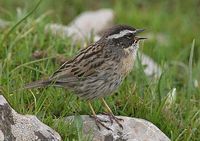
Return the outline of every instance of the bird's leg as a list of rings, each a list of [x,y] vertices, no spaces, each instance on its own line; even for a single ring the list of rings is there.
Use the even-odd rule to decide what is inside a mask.
[[[93,118],[94,118],[96,124],[99,130],[100,130],[100,125],[107,129],[108,130],[113,130],[111,129],[104,124],[102,122],[97,116],[89,100],[88,104],[91,110],[93,115],[89,115]]]
[[[103,114],[110,116],[109,117],[112,124],[113,123],[113,119],[123,130],[123,127],[121,123],[119,122],[122,121],[123,121],[123,119],[115,117],[112,111],[109,107],[106,102],[103,98],[101,98],[102,102],[104,105],[107,111],[108,112]]]

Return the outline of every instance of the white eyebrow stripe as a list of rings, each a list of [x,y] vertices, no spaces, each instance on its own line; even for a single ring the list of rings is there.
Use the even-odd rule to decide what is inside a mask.
[[[107,39],[119,38],[124,36],[125,35],[129,33],[135,33],[137,31],[126,30],[122,30],[124,31],[120,31],[120,33],[114,34],[107,37]]]

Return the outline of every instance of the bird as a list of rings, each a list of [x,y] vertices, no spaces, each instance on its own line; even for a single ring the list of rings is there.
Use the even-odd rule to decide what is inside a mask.
[[[134,67],[134,64],[139,46],[139,41],[147,38],[136,36],[140,33],[144,31],[144,29],[137,29],[131,26],[127,25],[115,25],[104,32],[99,40],[91,44],[87,47],[80,50],[79,53],[61,65],[48,79],[42,80],[38,80],[34,82],[27,83],[24,87],[25,89],[40,88],[50,86],[60,87],[66,89],[70,89],[76,95],[87,102],[90,109],[92,113],[91,117],[93,117],[98,128],[100,129],[100,126],[102,126],[109,130],[112,130],[104,124],[102,120],[98,117],[91,103],[94,99],[100,99],[106,111],[105,114],[109,116],[111,122],[112,124],[114,120],[123,130],[123,127],[121,123],[121,119],[115,116],[104,99],[104,97],[112,94],[117,90],[124,79],[131,71]]]

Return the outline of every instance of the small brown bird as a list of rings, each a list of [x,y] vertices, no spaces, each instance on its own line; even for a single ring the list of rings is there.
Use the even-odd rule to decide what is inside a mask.
[[[100,129],[100,124],[108,130],[111,129],[104,124],[97,116],[91,104],[91,100],[97,99],[101,99],[104,106],[105,106],[107,114],[110,118],[111,122],[115,121],[122,129],[123,127],[119,118],[115,117],[111,110],[102,97],[112,94],[120,85],[125,77],[133,68],[134,62],[139,45],[139,41],[147,38],[138,37],[137,34],[145,30],[142,29],[136,29],[132,27],[125,25],[117,25],[107,30],[100,39],[96,42],[81,50],[79,54],[74,57],[70,60],[64,63],[49,79],[37,81],[26,85],[25,88],[36,88],[48,86],[52,85],[53,86],[61,87],[72,90],[79,97],[87,100],[92,113],[98,127]]]

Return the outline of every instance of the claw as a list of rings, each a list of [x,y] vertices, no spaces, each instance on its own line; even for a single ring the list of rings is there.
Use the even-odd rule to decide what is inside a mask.
[[[113,120],[110,114],[109,114],[105,112],[104,112],[101,114],[108,116],[111,123],[112,124],[113,124]]]
[[[109,107],[104,99],[103,98],[101,99],[106,108],[107,112],[108,113],[103,113],[108,116],[109,116],[109,118],[112,125],[113,123],[113,119],[119,126],[119,127],[123,129],[123,127],[121,123],[118,121],[123,121],[123,119],[115,117],[113,113],[112,112],[112,111]]]
[[[98,116],[90,115],[91,118],[94,118],[96,124],[99,130],[101,130],[100,125],[107,129],[108,130],[114,131],[112,129],[108,127],[104,124],[101,122],[105,122],[106,121],[102,121],[100,118],[96,117]]]
[[[108,116],[110,120],[111,124],[113,124],[113,120],[117,123],[119,127],[123,129],[123,127],[121,123],[118,121],[125,121],[122,119],[117,117],[112,114],[108,113],[103,113],[103,114]]]

